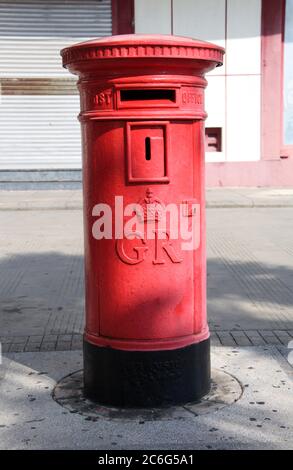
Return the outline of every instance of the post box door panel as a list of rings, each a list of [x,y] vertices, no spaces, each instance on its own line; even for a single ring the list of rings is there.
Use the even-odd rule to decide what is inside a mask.
[[[94,263],[97,269],[97,276],[94,280],[96,292],[99,298],[95,318],[91,325],[92,329],[104,337],[124,339],[139,339],[170,338],[194,334],[195,317],[202,309],[201,302],[202,282],[198,273],[201,268],[200,247],[196,255],[193,251],[181,251],[181,240],[148,240],[144,243],[143,237],[139,236],[132,240],[92,240],[91,245]],[[95,163],[97,181],[91,175],[93,190],[93,200],[102,201],[112,206],[114,211],[113,190],[109,191],[110,180],[101,176],[111,169],[112,183],[115,187],[115,194],[123,194],[124,205],[141,201],[150,188],[154,197],[166,204],[172,203],[177,204],[190,199],[200,200],[200,185],[198,175],[199,165],[196,161],[195,154],[194,123],[188,122],[169,124],[170,142],[169,168],[170,184],[137,184],[125,185],[125,163],[123,137],[126,127],[111,124],[104,134],[100,133]],[[142,143],[146,136],[158,140],[163,138],[164,126],[148,126],[144,124],[135,126],[134,138],[139,144],[135,156],[138,162],[137,171],[144,172],[145,149]],[[153,170],[162,171],[162,147],[159,142],[155,151],[160,162]],[[109,139],[118,144],[111,147],[107,145]],[[194,269],[194,261],[199,266]]]

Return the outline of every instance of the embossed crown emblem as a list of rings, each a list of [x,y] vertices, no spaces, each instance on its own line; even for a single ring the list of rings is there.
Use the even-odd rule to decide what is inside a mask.
[[[142,209],[142,213],[138,213],[137,216],[147,222],[159,221],[163,216],[165,212],[165,206],[163,202],[158,198],[154,195],[153,191],[149,188],[147,188],[145,197],[139,201],[138,205],[140,205]]]

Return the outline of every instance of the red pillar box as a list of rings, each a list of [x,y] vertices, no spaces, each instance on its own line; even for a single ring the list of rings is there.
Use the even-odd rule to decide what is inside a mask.
[[[80,121],[82,129],[85,248],[86,324],[84,339],[84,379],[85,395],[103,404],[122,406],[150,406],[178,404],[198,399],[210,390],[209,331],[206,318],[206,271],[204,173],[204,90],[207,84],[203,74],[222,64],[224,50],[216,45],[181,37],[156,35],[125,35],[89,41],[62,50],[63,65],[80,78],[78,83],[81,99]]]

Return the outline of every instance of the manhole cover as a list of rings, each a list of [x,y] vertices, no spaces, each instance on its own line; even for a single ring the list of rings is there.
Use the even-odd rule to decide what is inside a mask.
[[[53,391],[53,399],[62,406],[66,408],[72,413],[78,413],[87,417],[88,420],[96,421],[100,418],[109,419],[119,419],[128,420],[137,419],[145,421],[158,420],[184,419],[190,413],[195,416],[216,412],[224,407],[234,403],[242,396],[242,387],[239,381],[233,376],[221,370],[212,369],[212,384],[210,393],[198,402],[194,403],[189,403],[183,406],[175,406],[167,408],[123,408],[125,409],[99,405],[83,396],[83,370],[76,371],[60,380],[56,385]]]

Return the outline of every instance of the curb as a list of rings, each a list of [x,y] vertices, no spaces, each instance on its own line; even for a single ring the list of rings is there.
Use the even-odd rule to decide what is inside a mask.
[[[271,208],[292,208],[293,206],[293,201],[287,202],[278,202],[274,203],[270,202],[256,202],[252,201],[251,203],[236,203],[230,202],[232,203],[227,203],[207,202],[206,204],[206,208],[212,209],[219,208]]]
[[[82,202],[74,202],[70,201],[61,203],[51,201],[39,203],[32,201],[23,201],[18,203],[13,204],[5,203],[0,204],[0,211],[36,211],[47,210],[45,211],[54,210],[82,210]],[[220,203],[216,202],[212,202],[206,201],[206,209],[228,209],[237,208],[235,209],[243,208],[247,209],[248,208],[252,209],[257,208],[293,208],[293,202],[278,202],[274,203],[270,202],[258,202],[242,203],[226,202]]]
[[[2,344],[2,353],[17,352],[63,351],[70,350],[81,350],[83,346],[83,333],[63,333],[58,331],[40,334],[39,336],[34,334],[14,337],[4,335],[0,337],[0,344]],[[210,328],[211,342],[212,346],[224,346],[235,347],[237,346],[246,347],[269,346],[286,347],[285,356],[287,357],[289,352],[288,348],[288,344],[293,338],[293,330],[284,329],[274,330],[268,330],[242,329],[232,330],[218,329]]]
[[[18,204],[0,204],[0,211],[30,211],[53,210],[51,211],[60,210],[82,210],[82,203],[66,203],[60,204],[48,203],[38,204],[27,202],[28,203],[23,202]]]

